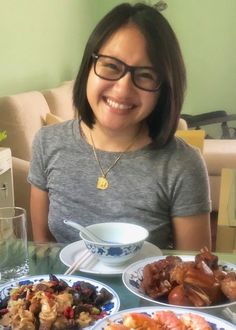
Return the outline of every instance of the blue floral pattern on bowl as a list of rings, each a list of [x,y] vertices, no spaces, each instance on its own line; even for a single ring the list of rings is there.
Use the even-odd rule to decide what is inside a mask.
[[[100,256],[121,257],[130,255],[135,254],[142,248],[143,244],[143,242],[139,242],[136,244],[129,245],[125,245],[121,247],[112,247],[100,246],[98,247],[91,243],[85,242],[86,246],[91,253],[96,254],[99,256]]]

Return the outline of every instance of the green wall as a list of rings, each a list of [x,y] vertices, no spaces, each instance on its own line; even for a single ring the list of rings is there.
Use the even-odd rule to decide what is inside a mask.
[[[0,41],[1,45],[0,58],[0,96],[34,89],[41,89],[56,86],[62,81],[74,78],[77,72],[86,40],[96,22],[112,7],[124,1],[112,0],[0,0]],[[231,113],[236,113],[236,25],[236,0],[164,0],[169,6],[163,13],[171,23],[179,39],[187,67],[188,81],[188,87],[185,104],[182,112],[193,114],[223,109]],[[152,4],[157,1],[147,1]]]
[[[95,15],[93,8],[94,1],[90,0],[0,0],[0,95],[6,95],[36,89],[41,89],[55,86],[64,80],[69,80],[74,78],[79,66],[84,45],[91,30],[94,25]]]
[[[174,28],[179,38],[183,52],[187,68],[188,78],[188,87],[186,100],[183,112],[194,113],[198,113],[212,111],[222,109],[226,110],[230,113],[236,113],[236,98],[235,94],[236,78],[236,4],[235,0],[199,0],[167,0],[168,4],[168,8],[164,13]]]

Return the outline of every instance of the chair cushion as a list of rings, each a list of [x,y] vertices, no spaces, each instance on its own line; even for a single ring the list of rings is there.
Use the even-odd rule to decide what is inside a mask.
[[[175,135],[181,138],[187,142],[188,143],[194,146],[199,148],[202,152],[203,150],[204,141],[205,135],[205,131],[203,130],[177,130]]]
[[[0,129],[7,132],[7,138],[1,142],[1,147],[10,147],[13,156],[26,160],[30,160],[31,156],[31,148],[33,139],[36,133],[43,125],[43,121],[46,117],[46,113],[49,112],[49,107],[43,95],[37,91],[32,91],[30,92],[22,93],[14,95],[0,97]]]
[[[64,120],[58,116],[51,114],[52,113],[48,113],[46,114],[45,125],[49,125],[56,124],[63,122]]]
[[[76,112],[73,105],[72,93],[73,89],[73,81],[70,81],[63,84],[58,87],[47,90],[42,91],[43,94],[50,109],[51,113],[65,120],[73,119],[75,116]]]

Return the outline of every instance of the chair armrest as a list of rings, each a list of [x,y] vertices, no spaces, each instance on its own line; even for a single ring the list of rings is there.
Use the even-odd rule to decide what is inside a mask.
[[[28,239],[32,241],[32,229],[30,215],[30,190],[31,186],[30,185],[27,181],[28,172],[29,170],[29,161],[23,160],[19,158],[13,157],[12,156],[13,176],[14,192],[15,206],[21,207],[25,209],[27,214],[27,225]]]
[[[177,130],[187,130],[188,128],[188,126],[186,120],[185,120],[182,118],[180,118],[178,124]]]

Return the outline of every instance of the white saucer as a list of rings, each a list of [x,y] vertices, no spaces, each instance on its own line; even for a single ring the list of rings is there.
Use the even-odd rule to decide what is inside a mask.
[[[150,243],[145,241],[143,246],[140,252],[134,257],[125,263],[116,267],[103,264],[99,259],[93,256],[88,257],[88,258],[80,267],[79,271],[93,274],[102,275],[117,275],[122,274],[125,269],[131,264],[138,261],[148,257],[157,256],[161,256],[162,254],[161,250],[156,246]],[[82,256],[86,248],[84,242],[81,240],[72,243],[63,248],[60,253],[60,259],[65,265],[69,267],[73,264],[75,260],[79,259],[80,255]]]

